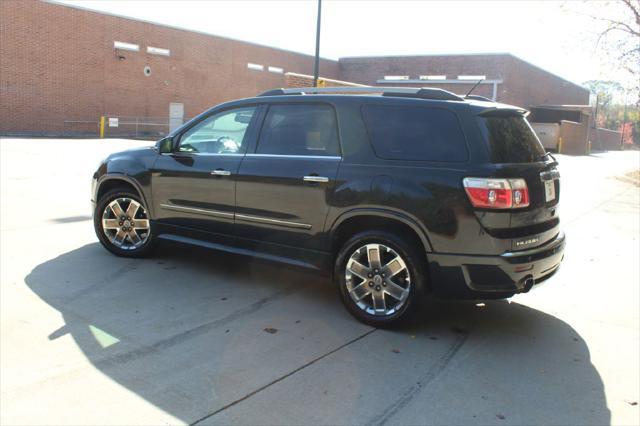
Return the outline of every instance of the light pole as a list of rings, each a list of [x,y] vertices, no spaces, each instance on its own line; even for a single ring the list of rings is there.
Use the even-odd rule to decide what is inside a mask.
[[[314,77],[313,86],[318,88],[319,68],[319,59],[320,39],[321,17],[321,1],[323,0],[318,0],[317,20],[316,37],[315,59],[314,68]]]

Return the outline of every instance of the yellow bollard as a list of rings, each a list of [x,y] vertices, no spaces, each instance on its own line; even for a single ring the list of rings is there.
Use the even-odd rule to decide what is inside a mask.
[[[559,137],[558,140],[558,144],[557,149],[558,147],[558,153],[560,154],[562,151],[562,146],[563,142],[562,137]]]
[[[100,138],[104,138],[105,121],[105,117],[103,116],[101,116],[100,119],[100,128],[99,130]]]

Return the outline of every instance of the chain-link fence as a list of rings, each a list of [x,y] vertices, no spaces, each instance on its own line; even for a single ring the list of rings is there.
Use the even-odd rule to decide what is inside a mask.
[[[105,115],[103,120],[100,116],[95,120],[73,120],[75,119],[64,120],[64,128],[63,133],[68,136],[85,137],[124,138],[147,139],[160,139],[169,133],[170,129],[170,121],[169,117],[147,117],[131,116]],[[180,123],[174,123],[174,126],[182,124]]]
[[[96,120],[64,120],[63,125],[62,136],[90,137],[98,137],[100,130],[100,122],[99,118]]]
[[[169,133],[170,129],[169,117],[143,117],[106,115],[104,121],[104,137],[109,138],[128,138],[151,139],[158,139],[163,137]]]

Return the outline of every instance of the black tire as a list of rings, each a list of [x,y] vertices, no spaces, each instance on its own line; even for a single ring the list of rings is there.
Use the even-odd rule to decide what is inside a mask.
[[[124,249],[114,244],[105,233],[103,227],[103,215],[107,207],[115,200],[124,199],[134,200],[141,205],[143,211],[138,213],[135,217],[142,218],[142,212],[146,216],[146,212],[147,208],[138,194],[126,188],[116,188],[109,191],[98,200],[93,216],[94,220],[94,228],[97,236],[101,244],[109,251],[117,256],[131,258],[136,258],[148,256],[152,251],[155,245],[155,237],[150,222],[149,227],[148,235],[139,247]]]
[[[356,234],[344,243],[336,257],[333,276],[338,286],[341,298],[346,308],[356,319],[371,326],[383,328],[401,323],[412,317],[420,303],[420,298],[426,294],[424,290],[427,277],[426,272],[426,258],[424,253],[420,253],[418,249],[409,244],[401,237],[385,231],[377,230],[371,230]],[[346,270],[347,264],[354,253],[367,244],[381,244],[391,249],[402,258],[410,277],[409,293],[404,303],[394,312],[388,315],[376,315],[368,312],[359,306],[352,298],[349,293]],[[379,287],[375,285],[372,290]]]

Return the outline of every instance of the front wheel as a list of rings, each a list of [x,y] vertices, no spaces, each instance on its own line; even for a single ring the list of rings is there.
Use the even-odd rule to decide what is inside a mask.
[[[97,237],[105,248],[116,255],[124,257],[140,257],[146,255],[152,249],[153,237],[148,214],[139,196],[126,189],[115,189],[105,194],[98,202],[94,214],[94,226]]]
[[[384,326],[394,324],[408,317],[418,303],[417,299],[422,292],[422,284],[425,278],[424,269],[424,262],[417,250],[412,247],[398,236],[382,231],[367,231],[354,236],[344,244],[336,259],[334,277],[338,284],[342,301],[351,314],[364,323],[374,326]]]

